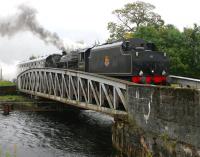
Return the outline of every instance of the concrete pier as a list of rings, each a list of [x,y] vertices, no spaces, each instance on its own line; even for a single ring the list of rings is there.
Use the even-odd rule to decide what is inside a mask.
[[[166,157],[196,157],[200,156],[200,93],[198,89],[178,88],[156,86],[136,85],[129,85],[127,95],[128,103],[128,119],[121,119],[115,118],[115,124],[113,127],[113,145],[120,151],[128,156],[147,157],[145,156]]]

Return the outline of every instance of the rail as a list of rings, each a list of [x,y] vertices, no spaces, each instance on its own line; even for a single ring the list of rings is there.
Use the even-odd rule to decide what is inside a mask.
[[[200,80],[198,79],[196,79],[184,77],[172,75],[170,75],[171,81],[172,83],[177,84],[181,87],[194,88],[200,89]]]

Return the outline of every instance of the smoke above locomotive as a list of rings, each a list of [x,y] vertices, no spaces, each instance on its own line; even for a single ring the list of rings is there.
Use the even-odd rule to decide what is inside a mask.
[[[120,41],[112,43],[108,43],[101,45],[97,46],[70,52],[71,53],[60,55],[53,55],[49,56],[43,60],[44,63],[40,64],[40,68],[41,67],[64,68],[82,71],[104,75],[114,77],[131,81],[135,83],[156,84],[167,84],[168,80],[169,70],[169,60],[165,53],[157,51],[155,45],[152,43],[147,43],[141,39],[127,39],[129,40]],[[31,67],[30,64],[38,67],[36,63],[41,63],[41,60],[36,60],[27,63],[23,63],[19,65],[26,69]]]
[[[26,32],[29,32],[40,39],[46,44],[55,46],[57,49],[62,50],[68,52],[78,47],[82,47],[85,45],[80,43],[71,41],[70,39],[64,38],[65,39],[60,38],[58,34],[54,32],[52,32],[48,30],[39,23],[37,19],[37,11],[36,9],[24,4],[18,6],[16,11],[14,14],[10,14],[9,16],[0,17],[0,36],[3,37],[8,37],[8,39],[12,39],[15,35]],[[8,79],[10,80],[16,77],[17,71],[19,71],[20,70],[16,68],[17,63],[20,58],[24,58],[23,59],[29,55],[33,55],[31,54],[35,51],[30,52],[24,51],[26,50],[22,48],[22,52],[18,53],[15,48],[15,44],[13,47],[9,49],[9,52],[14,52],[12,56],[11,57],[9,53],[7,55],[6,53],[2,56],[7,56],[0,59],[0,65],[3,69],[3,73],[4,79]],[[6,61],[8,60],[4,58],[10,58],[9,63]],[[17,41],[19,41],[24,38],[21,38]],[[39,54],[37,53],[38,54],[33,54],[35,55]]]
[[[40,25],[36,18],[37,10],[26,5],[23,4],[17,7],[18,11],[16,14],[9,16],[1,18],[0,19],[0,35],[2,36],[6,36],[11,37],[18,33],[28,31],[35,35],[36,36],[47,44],[51,44],[61,50],[65,50],[66,51],[70,45],[66,45],[66,43],[64,44],[63,40],[59,37],[57,33],[53,33],[49,31]]]

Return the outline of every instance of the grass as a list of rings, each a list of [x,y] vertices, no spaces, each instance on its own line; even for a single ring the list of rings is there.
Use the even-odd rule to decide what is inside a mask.
[[[15,83],[8,81],[0,81],[0,86],[12,86],[17,85]]]
[[[22,95],[4,95],[0,96],[0,103],[9,103],[13,104],[12,103],[25,106],[30,107],[34,106],[33,103],[34,105],[34,101],[31,99]]]
[[[2,95],[4,96],[0,96],[0,101],[5,101],[18,102],[22,102],[26,100],[26,98],[20,95]],[[29,101],[30,101],[30,100],[29,99]]]

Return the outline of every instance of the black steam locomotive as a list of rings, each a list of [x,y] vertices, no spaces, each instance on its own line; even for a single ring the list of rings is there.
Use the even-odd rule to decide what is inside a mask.
[[[51,55],[51,57],[48,56],[48,60],[44,60],[43,67],[49,67],[64,68],[78,70],[87,72],[100,74],[108,76],[115,77],[131,81],[135,83],[154,84],[167,84],[167,77],[169,73],[169,60],[165,53],[160,52],[156,51],[156,46],[152,43],[147,43],[141,39],[130,39],[128,40],[120,41],[112,43],[108,43],[98,46],[81,50],[71,52],[67,54],[63,55]],[[46,63],[49,60],[51,64]]]

